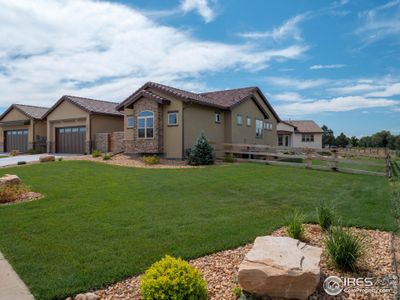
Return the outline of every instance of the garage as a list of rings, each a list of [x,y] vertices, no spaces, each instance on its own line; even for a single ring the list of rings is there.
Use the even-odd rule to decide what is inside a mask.
[[[20,152],[27,152],[28,148],[28,130],[26,129],[22,129],[20,130],[11,130],[5,131],[5,148],[6,152],[10,152],[13,150],[17,150]]]
[[[56,153],[66,153],[85,154],[85,147],[86,127],[63,127],[61,128],[57,128],[56,133]]]

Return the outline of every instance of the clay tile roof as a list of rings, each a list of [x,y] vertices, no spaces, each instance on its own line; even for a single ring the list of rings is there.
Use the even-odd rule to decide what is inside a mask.
[[[0,120],[14,108],[18,109],[20,111],[28,117],[30,118],[37,119],[42,119],[47,111],[48,111],[48,108],[44,107],[27,105],[17,104],[13,104],[0,116]]]
[[[257,90],[257,88],[255,87],[244,87],[246,88],[242,88],[226,90],[217,91],[202,93],[201,95],[212,99],[217,103],[223,106],[230,107],[236,104],[242,100],[250,95],[254,94]]]
[[[296,130],[296,132],[303,133],[323,133],[323,131],[314,121],[310,120],[299,120],[295,121],[289,120],[287,120],[284,122],[294,126],[295,126]]]

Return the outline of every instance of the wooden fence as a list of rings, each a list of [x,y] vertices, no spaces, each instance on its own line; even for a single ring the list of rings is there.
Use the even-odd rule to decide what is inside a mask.
[[[347,173],[373,175],[378,176],[391,176],[391,171],[390,156],[387,151],[385,155],[380,152],[375,152],[370,155],[367,152],[357,155],[358,152],[351,152],[347,150],[339,149],[316,149],[302,148],[274,147],[266,145],[243,144],[215,143],[211,142],[216,154],[217,159],[223,159],[228,154],[234,156],[237,161],[248,161],[260,163],[264,163],[274,165],[282,165],[298,167],[304,167],[308,169],[312,169],[338,171]],[[357,165],[366,167],[382,167],[383,172],[377,171],[365,170],[357,168]],[[350,159],[357,156],[364,158],[368,157],[380,159],[380,161],[358,160]],[[327,165],[316,164],[322,162]]]

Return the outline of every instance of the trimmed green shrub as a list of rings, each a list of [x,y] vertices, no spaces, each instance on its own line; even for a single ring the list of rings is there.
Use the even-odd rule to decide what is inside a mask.
[[[197,141],[196,143],[191,149],[187,159],[189,165],[209,165],[214,164],[214,151],[211,145],[209,144],[207,139],[203,133],[202,133],[200,137]]]
[[[327,252],[332,262],[338,267],[343,270],[354,270],[356,266],[358,258],[362,256],[364,249],[364,238],[360,236],[354,234],[350,232],[351,231],[340,226],[331,228],[327,236],[324,241]]]
[[[16,156],[20,154],[21,153],[17,150],[11,150],[10,155],[11,156]]]
[[[102,152],[100,150],[96,149],[92,151],[92,157],[94,157],[94,158],[102,156]]]
[[[233,154],[229,153],[228,153],[226,154],[225,155],[223,161],[228,163],[232,163],[236,162],[236,159]]]
[[[303,224],[305,217],[300,211],[296,210],[288,217],[287,222],[287,232],[289,236],[295,239],[301,240],[303,237],[304,231]]]
[[[103,156],[103,160],[110,160],[111,159],[111,155],[109,154],[104,154]]]
[[[160,163],[160,158],[158,156],[154,155],[150,156],[143,156],[143,160],[146,165],[155,165]]]
[[[319,225],[320,225],[322,229],[327,230],[329,229],[331,225],[334,225],[335,221],[335,214],[334,209],[331,203],[327,203],[326,201],[320,201],[320,203],[316,210],[317,214],[317,221]]]
[[[63,157],[59,157],[58,160],[59,161],[63,161]]]
[[[25,165],[26,163],[26,161],[19,161],[18,160],[17,165]]]
[[[191,266],[185,261],[179,258],[174,258],[168,255],[151,266],[145,273],[142,278],[140,283],[141,293],[144,300],[172,299],[177,300],[185,299],[196,300],[204,300],[208,298],[207,295],[206,282],[202,277],[200,271]]]

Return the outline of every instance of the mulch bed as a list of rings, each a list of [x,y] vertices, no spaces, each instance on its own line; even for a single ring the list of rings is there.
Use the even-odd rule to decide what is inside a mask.
[[[0,206],[12,205],[25,202],[28,202],[41,199],[42,197],[43,199],[43,195],[40,193],[30,191],[21,195],[19,198],[9,202],[4,203],[0,203]]]
[[[321,257],[321,281],[319,287],[309,299],[395,299],[394,292],[387,293],[359,292],[345,292],[335,297],[329,296],[322,290],[322,285],[325,278],[331,275],[354,277],[366,276],[370,277],[381,278],[388,274],[395,275],[393,248],[391,233],[374,230],[370,230],[351,228],[354,233],[365,236],[366,252],[359,262],[357,274],[344,273],[337,270],[330,264],[325,249]],[[245,255],[251,249],[252,243],[248,245],[231,250],[224,251],[196,259],[190,261],[190,264],[200,269],[206,281],[210,299],[217,300],[232,300],[236,299],[233,290],[237,285],[237,275],[238,267]],[[140,294],[140,275],[115,284],[101,290],[94,292],[102,299],[141,299]],[[324,232],[316,225],[305,225],[305,241],[312,245],[324,248],[323,244]],[[286,236],[286,230],[283,227],[272,234],[274,236]],[[396,241],[400,246],[400,238]]]

